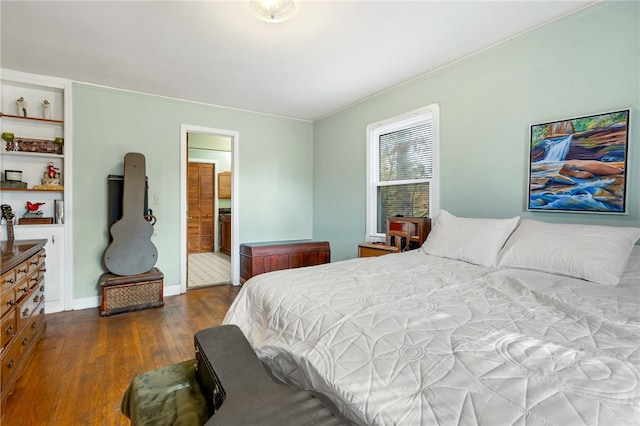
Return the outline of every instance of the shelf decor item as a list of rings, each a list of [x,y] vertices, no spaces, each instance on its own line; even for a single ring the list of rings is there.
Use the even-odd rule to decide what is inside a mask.
[[[8,181],[15,181],[19,182],[22,181],[22,171],[20,170],[5,170],[5,180]]]
[[[628,128],[630,110],[623,110],[532,125],[530,133],[530,152],[528,201],[527,210],[532,211],[608,213],[625,214],[627,209],[626,196],[627,166],[629,135]]]
[[[29,201],[27,201],[25,207],[26,211],[23,216],[23,217],[28,218],[39,218],[43,216],[43,212],[39,210],[42,205],[47,204],[44,202],[39,202],[33,203]]]
[[[17,145],[14,141],[15,137],[13,133],[5,132],[3,132],[1,136],[3,140],[7,142],[5,147],[6,151],[15,151],[19,150]]]
[[[46,169],[41,180],[42,184],[40,185],[35,185],[33,189],[48,190],[61,190],[64,188],[61,184],[61,176],[59,170],[59,168],[55,167],[54,162],[47,162]]]
[[[17,115],[20,116],[27,117],[27,103],[24,99],[25,98],[21,97],[16,100],[17,107]]]
[[[19,151],[29,152],[46,153],[62,154],[62,144],[58,143],[54,140],[46,139],[40,139],[30,138],[16,137],[14,139],[14,143],[17,144]]]
[[[51,119],[51,104],[46,98],[43,102],[43,118],[49,120]]]
[[[6,181],[0,181],[0,189],[19,190],[26,190],[27,188],[27,183],[25,182],[8,181],[4,180]]]
[[[53,218],[49,217],[43,217],[44,212],[40,210],[40,206],[41,206],[47,203],[41,202],[34,203],[27,201],[25,207],[26,211],[23,215],[23,217],[19,219],[19,224],[53,224]]]
[[[42,225],[53,224],[53,218],[51,217],[21,217],[23,218],[19,218],[18,223],[20,225]]]

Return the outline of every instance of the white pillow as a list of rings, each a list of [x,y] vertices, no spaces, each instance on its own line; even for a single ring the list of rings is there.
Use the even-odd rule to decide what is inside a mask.
[[[494,219],[462,218],[454,216],[445,210],[441,210],[433,225],[423,246],[423,250],[428,254],[436,256],[459,260],[485,266],[495,266],[498,254],[503,245],[518,223],[519,217],[507,219]]]
[[[536,270],[579,278],[605,285],[617,285],[635,243],[640,237],[640,228],[587,225],[546,223],[533,220],[524,220],[512,234],[501,253],[499,263],[499,267],[510,267]]]
[[[632,250],[626,265],[625,269],[622,274],[619,281],[618,285],[627,286],[636,286],[640,285],[640,245],[635,245]]]

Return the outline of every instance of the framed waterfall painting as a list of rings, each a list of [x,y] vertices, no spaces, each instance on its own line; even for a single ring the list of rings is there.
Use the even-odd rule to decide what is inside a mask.
[[[528,211],[611,213],[625,214],[627,206],[626,199],[627,165],[629,138],[629,109],[532,125],[530,131],[529,164]]]

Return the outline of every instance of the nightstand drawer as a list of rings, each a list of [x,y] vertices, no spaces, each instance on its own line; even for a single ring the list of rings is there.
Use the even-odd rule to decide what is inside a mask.
[[[393,253],[398,253],[399,251],[398,247],[381,244],[369,243],[361,243],[358,247],[358,257],[374,257],[388,254]]]

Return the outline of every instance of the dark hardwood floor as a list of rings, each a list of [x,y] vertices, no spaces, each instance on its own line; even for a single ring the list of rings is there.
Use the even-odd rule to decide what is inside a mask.
[[[53,425],[129,425],[129,421],[120,411],[120,401],[131,380],[137,374],[194,357],[193,335],[199,330],[221,324],[227,310],[240,288],[227,285],[221,285],[190,290],[185,295],[165,297],[163,307],[105,317],[100,317],[98,308],[45,315],[48,323],[43,339],[39,342],[31,366],[18,382],[3,411],[1,422],[2,426]]]

